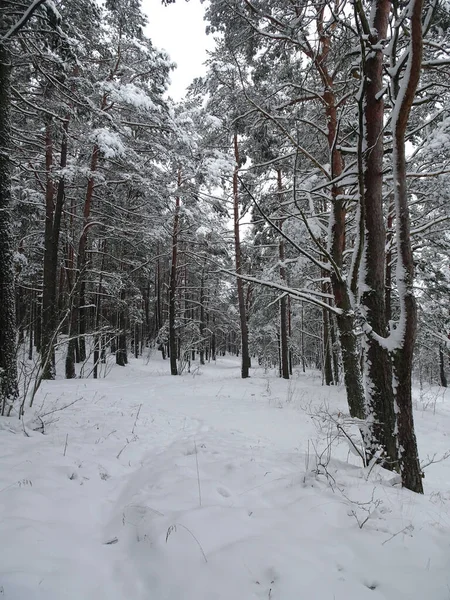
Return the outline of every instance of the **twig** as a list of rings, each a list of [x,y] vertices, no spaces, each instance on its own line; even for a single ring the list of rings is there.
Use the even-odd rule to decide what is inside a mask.
[[[199,541],[190,529],[182,524],[178,523],[175,523],[168,528],[166,536],[166,544],[168,540],[171,533],[177,531],[177,527],[181,527],[187,531],[192,537],[196,542],[201,552],[206,563],[208,562],[207,558],[203,549]]]
[[[66,452],[68,443],[68,434],[66,434],[65,444],[64,451],[63,455],[66,456]]]
[[[412,525],[407,525],[406,527],[394,534],[390,537],[384,541],[383,541],[381,545],[383,545],[385,544],[394,538],[398,535],[408,530],[409,531],[410,531],[414,528],[413,527]]]
[[[115,537],[103,543],[105,545],[113,545],[117,543],[119,541],[117,537]]]
[[[138,418],[139,418],[140,411],[142,407],[142,403],[141,403],[137,412],[136,416],[132,430],[132,434],[134,434],[134,432]]]
[[[127,438],[127,443],[125,445],[119,452],[116,457],[118,460],[121,454],[129,444],[130,443],[128,439]]]
[[[422,471],[429,466],[446,460],[450,457],[450,450],[447,450],[441,457],[437,458],[436,459],[437,454],[435,453],[431,458],[427,456],[426,462],[424,462],[419,466]]]
[[[198,486],[199,504],[200,508],[202,506],[201,487],[199,471],[198,454],[196,442],[194,439],[195,454],[196,460],[197,478]]]
[[[43,373],[47,368],[52,359],[52,349],[59,333],[63,326],[65,321],[69,314],[69,310],[68,309],[54,332],[50,342],[50,346],[48,350],[47,355],[43,363],[38,363],[38,372],[36,376],[31,395],[29,403],[30,409],[33,405],[35,397],[42,383],[43,379]],[[24,396],[23,402],[21,408],[21,412],[23,416],[24,413],[24,406],[26,398]]]
[[[28,437],[30,437],[29,433],[27,432],[25,426],[24,421],[25,420],[21,419],[23,431],[25,436]]]
[[[45,432],[45,424],[41,417],[38,414],[37,417],[40,421],[41,422],[41,426],[37,427],[32,430],[37,431],[41,430],[41,432],[44,436]]]
[[[336,422],[337,430],[344,434],[348,441],[354,449],[355,451],[360,457],[362,461],[364,466],[367,466],[366,458],[360,450],[352,439],[351,437],[340,424]]]
[[[47,416],[56,412],[64,410],[69,407],[71,406],[80,400],[84,398],[82,397],[75,399],[74,401],[64,406],[47,412],[41,415],[40,414],[40,418]]]

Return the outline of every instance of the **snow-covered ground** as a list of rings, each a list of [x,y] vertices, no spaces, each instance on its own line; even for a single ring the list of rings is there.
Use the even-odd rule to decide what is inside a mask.
[[[27,437],[17,420],[0,420],[0,597],[6,600],[366,600],[448,600],[450,596],[450,459],[427,466],[424,497],[399,489],[392,474],[375,467],[363,469],[344,439],[335,439],[335,428],[328,425],[326,412],[339,421],[346,409],[343,390],[321,387],[318,375],[298,373],[289,383],[257,368],[245,382],[239,378],[239,362],[228,357],[179,377],[168,376],[168,365],[157,356],[149,360],[133,360],[127,368],[114,368],[106,379],[46,382],[25,418]],[[450,449],[450,398],[437,389],[416,391],[416,424],[423,463],[435,455],[437,459]],[[42,425],[37,413],[45,424],[44,434],[31,428]]]

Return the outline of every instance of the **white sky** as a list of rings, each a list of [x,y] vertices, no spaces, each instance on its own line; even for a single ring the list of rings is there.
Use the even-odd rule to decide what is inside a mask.
[[[206,59],[206,49],[213,49],[213,36],[206,36],[205,31],[206,24],[203,19],[204,15],[205,4],[201,4],[199,0],[177,0],[175,4],[163,6],[160,0],[142,0],[142,6],[149,19],[149,25],[146,32],[152,40],[155,46],[165,49],[178,67],[171,75],[172,84],[169,91],[170,95],[177,100],[181,99],[184,95],[185,89],[192,81],[196,77],[204,74],[205,70],[202,64]]]

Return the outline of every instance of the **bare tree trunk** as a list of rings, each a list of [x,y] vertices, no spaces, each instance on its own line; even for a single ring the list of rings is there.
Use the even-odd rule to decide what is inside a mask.
[[[343,199],[343,189],[334,184],[332,188],[332,224],[330,249],[334,264],[330,276],[335,304],[342,311],[336,316],[336,320],[342,352],[342,360],[344,375],[344,379],[350,415],[355,418],[365,419],[365,412],[364,392],[359,359],[359,348],[355,331],[356,327],[354,311],[348,286],[342,275],[343,257],[345,246],[346,211]],[[329,89],[326,95],[327,103],[328,133],[328,141],[332,157],[333,173],[333,179],[342,174],[343,168],[342,156],[335,143],[338,129],[337,115],[334,97]]]
[[[445,368],[445,346],[441,344],[439,347],[439,353],[440,375],[440,383],[442,387],[448,387],[448,385]]]
[[[178,194],[175,201],[175,207],[172,238],[172,256],[169,289],[169,348],[171,375],[178,375],[177,356],[178,355],[176,329],[175,327],[176,311],[177,270],[178,252],[179,221],[180,205],[180,198]],[[178,188],[181,184],[181,169],[178,172]]]
[[[162,316],[161,293],[161,283],[160,264],[160,260],[159,256],[158,256],[156,268],[155,279],[155,287],[156,291],[155,296],[155,335],[156,337],[161,328],[163,323]],[[159,255],[159,244],[157,248],[158,255]]]
[[[0,46],[0,413],[4,415],[9,413],[13,404],[19,395],[18,388],[16,354],[16,328],[13,251],[12,224],[10,210],[11,199],[10,146],[10,80],[11,76],[10,57],[9,53],[2,43]],[[0,29],[0,34],[4,32]]]
[[[239,275],[242,275],[241,254],[241,250],[239,222],[239,205],[238,178],[240,165],[240,161],[237,132],[235,131],[233,141],[234,141],[235,167],[233,178],[234,219],[235,264],[237,277],[237,284],[238,302],[240,319],[241,341],[241,377],[245,378],[249,377],[250,360],[248,338],[248,330],[243,282]]]
[[[212,319],[212,328],[211,341],[211,345],[210,356],[213,361],[216,361],[216,333],[215,320],[215,316],[213,316]]]
[[[80,282],[78,296],[78,349],[77,362],[84,362],[86,359],[86,335],[87,329],[86,286],[86,282],[83,275]],[[86,266],[86,260],[84,260],[84,266]],[[82,273],[86,274],[86,268]]]
[[[393,260],[392,245],[394,237],[393,232],[393,226],[394,214],[393,216],[394,209],[393,202],[392,199],[389,203],[389,209],[387,221],[386,249],[385,272],[385,311],[387,324],[392,318],[392,262]]]
[[[30,294],[29,318],[28,327],[28,359],[31,361],[33,357],[34,339],[34,326],[36,306],[35,303],[35,297],[36,293],[33,289]]]
[[[204,288],[205,282],[205,266],[203,266],[201,274],[200,300],[200,339],[201,337],[200,346],[200,364],[203,365],[205,364],[205,292]]]
[[[341,287],[343,294],[339,302],[338,307],[342,308],[343,312],[336,317],[338,326],[339,336],[341,347],[344,376],[344,382],[346,390],[350,414],[354,418],[365,419],[364,391],[361,374],[359,350],[355,332],[355,321],[351,304],[348,294],[348,289],[338,282],[334,282],[334,295],[336,300],[336,293]]]
[[[52,144],[52,120],[48,120],[46,127],[46,174],[47,178],[46,187],[46,211],[44,243],[43,286],[42,305],[42,332],[41,349],[42,379],[55,379],[55,336],[58,325],[58,307],[57,296],[58,252],[61,222],[65,191],[65,182],[63,174],[59,179],[56,197],[54,202],[54,188],[52,170],[53,159]],[[63,125],[60,160],[60,168],[64,169],[67,165],[67,138],[69,121],[67,117]]]
[[[280,300],[280,338],[281,360],[281,377],[285,379],[289,379],[289,355],[288,332],[288,322],[287,307],[288,297],[284,294]],[[279,269],[281,284],[285,286],[287,282],[286,269],[284,265],[285,257],[285,247],[284,238],[280,236],[278,243],[280,267]],[[282,176],[281,169],[277,168],[277,180],[280,208],[282,203]],[[283,219],[279,219],[278,224],[279,229],[282,230],[283,226]]]
[[[93,360],[94,361],[93,374],[94,379],[98,379],[98,366],[100,361],[101,345],[101,336],[100,332],[102,303],[101,302],[101,295],[103,279],[103,275],[105,259],[106,244],[104,241],[100,246],[102,253],[101,265],[96,299],[95,314],[95,332]]]
[[[400,469],[403,486],[415,492],[423,493],[422,475],[420,467],[413,418],[411,383],[413,355],[417,326],[417,310],[413,287],[414,279],[414,265],[410,234],[410,224],[406,175],[405,134],[412,105],[420,77],[422,58],[422,17],[423,0],[411,0],[410,37],[408,60],[402,84],[395,102],[392,124],[394,137],[393,157],[394,198],[396,213],[397,273],[397,288],[399,292],[400,318],[395,335],[401,340],[400,345],[393,353],[394,392],[397,411],[397,419]]]
[[[323,373],[326,385],[329,386],[333,385],[333,379],[332,360],[330,338],[330,332],[329,313],[328,309],[322,309],[322,327],[323,337],[322,341],[323,357]]]
[[[356,418],[365,419],[364,391],[359,360],[359,348],[355,331],[356,325],[350,291],[347,283],[342,274],[343,260],[346,238],[346,206],[343,198],[345,190],[335,183],[331,187],[331,202],[332,224],[329,248],[333,264],[330,275],[332,289],[336,307],[341,310],[336,319],[342,351],[342,359],[344,374],[344,379],[350,415]],[[323,96],[327,121],[327,134],[330,157],[332,180],[338,177],[343,173],[344,163],[342,155],[337,143],[338,135],[338,115],[337,111],[333,77],[329,72],[326,64],[330,48],[330,37],[324,24],[324,8],[322,8],[319,16],[317,25],[321,47],[321,51],[314,59],[325,89]]]
[[[363,157],[364,170],[363,175],[364,195],[361,201],[364,205],[362,210],[365,234],[363,259],[361,264],[364,280],[364,288],[361,294],[361,302],[370,330],[383,337],[387,335],[387,327],[385,307],[385,252],[386,238],[383,209],[383,130],[384,126],[383,73],[383,54],[382,43],[386,36],[391,4],[390,0],[374,0],[372,9],[373,21],[370,33],[370,48],[364,62],[364,133],[365,146]],[[391,361],[387,350],[370,335],[365,338],[364,370],[367,383],[365,387],[366,403],[371,421],[370,452],[374,453],[382,446],[386,467],[396,468],[397,443],[395,431],[395,418],[393,398]]]
[[[136,322],[134,325],[133,340],[133,345],[134,355],[137,360],[139,358],[140,344],[140,334],[139,323]]]
[[[302,369],[303,373],[306,373],[306,359],[305,354],[304,333],[304,304],[302,300],[301,305],[301,353]]]
[[[291,303],[290,296],[288,296],[288,306],[287,310],[288,318],[288,333],[289,339],[292,339],[292,320]],[[290,347],[288,352],[289,358],[289,373],[291,377],[293,373],[293,355],[292,350]]]
[[[330,341],[331,351],[333,370],[333,381],[334,385],[339,385],[339,355],[337,339],[336,334],[336,323],[332,313],[330,311],[329,318],[329,325]]]
[[[120,300],[121,304],[117,317],[117,326],[118,332],[117,337],[116,360],[116,364],[119,366],[125,366],[128,364],[127,347],[127,321],[125,311],[125,298],[123,293]]]
[[[70,321],[69,341],[66,359],[66,378],[71,378],[75,377],[75,368],[71,366],[73,363],[85,360],[86,356],[85,339],[84,335],[86,330],[85,323],[85,282],[83,281],[87,264],[87,245],[94,188],[94,174],[97,169],[100,150],[97,144],[95,144],[91,155],[90,170],[90,175],[87,186],[83,210],[83,228],[79,239],[77,261]],[[78,333],[82,333],[81,337],[77,337]]]

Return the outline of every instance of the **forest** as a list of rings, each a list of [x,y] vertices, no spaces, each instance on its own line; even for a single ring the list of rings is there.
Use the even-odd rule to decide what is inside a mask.
[[[140,0],[0,0],[0,412],[5,422],[25,424],[50,382],[104,380],[129,380],[131,366],[151,355],[158,358],[158,368],[173,379],[171,390],[222,359],[240,366],[234,385],[252,385],[253,373],[273,373],[274,385],[289,386],[299,377],[315,372],[319,390],[342,390],[346,403],[336,417],[328,415],[365,469],[380,469],[398,478],[400,487],[423,495],[424,473],[414,427],[414,386],[445,391],[450,373],[450,4],[445,0],[211,0],[205,4],[205,28],[216,44],[208,54],[205,75],[194,80],[181,101],[172,100],[168,91],[174,65],[166,52],[157,48],[145,33],[148,19]],[[165,11],[177,11],[177,2],[165,0]]]

